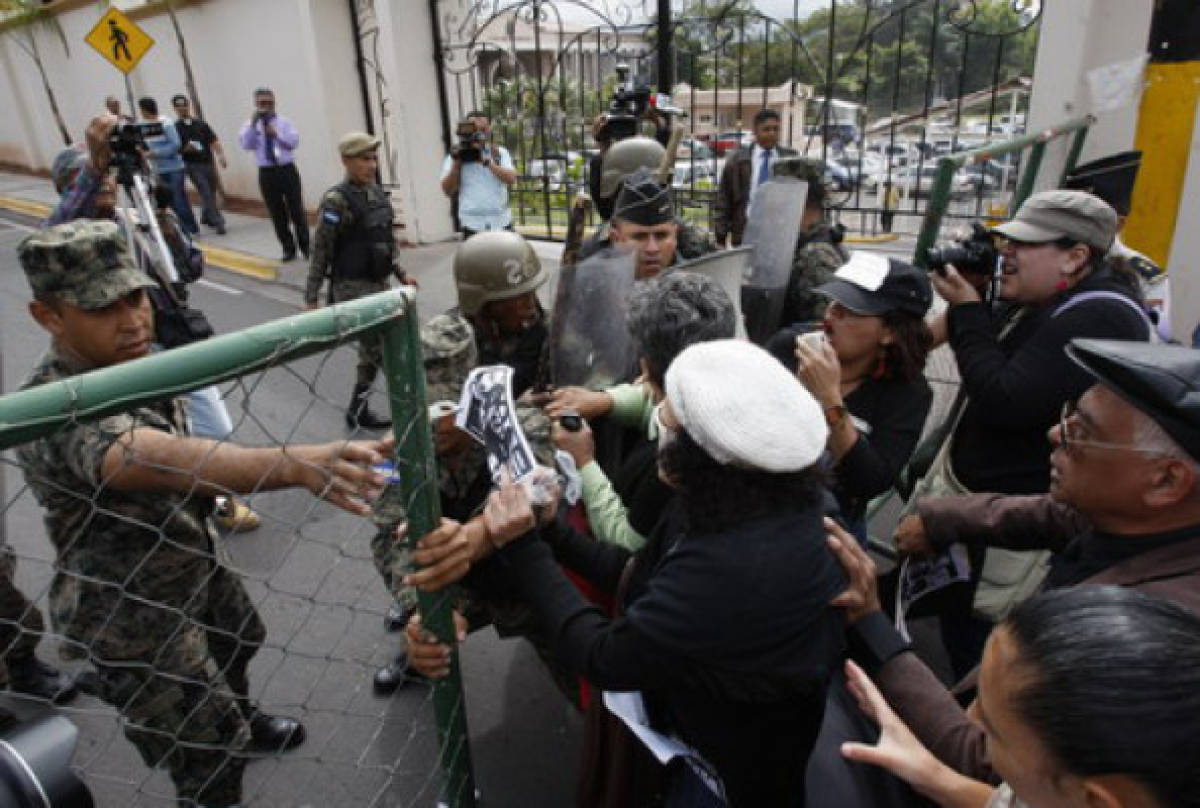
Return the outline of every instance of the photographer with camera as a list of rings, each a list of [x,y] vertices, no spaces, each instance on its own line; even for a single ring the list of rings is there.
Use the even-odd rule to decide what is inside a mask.
[[[443,162],[441,177],[441,188],[448,197],[458,197],[458,217],[464,240],[481,231],[512,230],[512,224],[508,188],[516,182],[517,176],[511,156],[506,148],[492,143],[490,119],[486,113],[472,110],[458,126],[457,133],[459,139]]]
[[[931,282],[948,305],[947,330],[962,383],[958,401],[947,419],[942,447],[916,488],[913,501],[928,496],[965,493],[1040,494],[1050,489],[1050,444],[1046,434],[1058,421],[1063,404],[1080,396],[1091,384],[1091,376],[1069,359],[1064,349],[1072,338],[1086,337],[1145,341],[1152,331],[1137,290],[1126,275],[1115,273],[1105,257],[1116,234],[1118,214],[1098,197],[1081,191],[1052,190],[1030,195],[1012,220],[990,231],[1000,238],[1001,271],[997,296],[1004,304],[993,311],[955,264],[932,262]],[[943,639],[959,676],[977,664],[990,625],[1024,597],[1035,591],[1046,571],[1045,555],[991,550],[970,552],[971,581],[942,590],[931,604],[942,618]]]
[[[149,154],[149,158],[159,181],[170,189],[172,197],[172,206],[187,232],[193,236],[200,231],[186,194],[184,163],[181,150],[182,144],[179,134],[172,122],[159,115],[156,100],[150,97],[141,97],[138,102],[139,112],[143,120],[141,135]]]
[[[299,146],[299,134],[291,121],[275,112],[275,97],[272,90],[264,87],[254,91],[255,110],[251,118],[243,125],[239,134],[239,142],[243,149],[254,153],[257,166],[260,191],[270,214],[277,237],[283,250],[281,261],[288,262],[295,259],[297,246],[306,259],[310,256],[309,235],[303,203],[301,181],[294,163],[294,150]],[[294,234],[289,229],[289,220]]]

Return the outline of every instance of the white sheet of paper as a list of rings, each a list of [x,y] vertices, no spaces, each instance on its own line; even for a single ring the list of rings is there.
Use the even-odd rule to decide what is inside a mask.
[[[665,764],[676,757],[690,757],[695,753],[688,746],[673,738],[664,735],[651,728],[641,691],[620,692],[604,691],[603,697],[606,708],[623,721],[661,763]]]
[[[1130,107],[1136,103],[1144,82],[1143,76],[1148,57],[1147,53],[1143,52],[1135,57],[1096,68],[1087,72],[1087,80],[1092,102],[1092,114],[1099,114]]]

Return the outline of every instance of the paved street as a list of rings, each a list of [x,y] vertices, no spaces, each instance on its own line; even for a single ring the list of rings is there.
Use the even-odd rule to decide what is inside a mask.
[[[258,532],[227,538],[222,546],[233,564],[244,572],[268,627],[268,646],[259,653],[251,669],[253,689],[272,710],[302,717],[309,731],[309,742],[285,757],[252,763],[246,777],[248,803],[263,806],[432,805],[436,796],[436,746],[428,688],[414,684],[387,700],[372,695],[369,676],[391,655],[395,640],[381,629],[386,593],[369,559],[370,525],[297,492],[257,495],[252,501],[266,522]],[[490,628],[469,638],[463,656],[476,779],[488,806],[558,806],[570,803],[582,724],[558,694],[528,645],[518,641],[500,641]],[[354,356],[344,347],[328,356],[315,356],[251,380],[228,396],[239,440],[249,443],[324,440],[345,435],[342,414],[352,383]],[[152,775],[121,735],[113,710],[87,695],[65,710],[83,730],[76,761],[102,805],[169,805],[170,783],[162,773]],[[0,336],[4,359],[4,390],[14,389],[47,342],[26,312],[28,291],[13,249],[27,231],[7,217],[0,227]],[[194,302],[207,313],[220,333],[295,313],[298,296],[289,285],[262,283],[212,269],[193,289]],[[41,513],[10,462],[5,462],[8,536],[21,558],[17,584],[44,605],[52,555],[41,524]],[[430,262],[410,261],[410,269],[422,282],[422,314],[438,313],[450,304],[450,251],[444,249]],[[55,649],[47,642],[40,648],[43,658],[57,660]]]

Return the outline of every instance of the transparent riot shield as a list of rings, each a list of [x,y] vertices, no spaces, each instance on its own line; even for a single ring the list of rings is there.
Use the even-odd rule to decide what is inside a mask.
[[[563,270],[556,296],[556,307],[552,315],[550,334],[551,367],[553,384],[558,387],[577,385],[598,389],[628,380],[632,373],[635,359],[626,321],[626,297],[634,282],[635,254],[627,249],[610,246]]]
[[[737,314],[737,338],[747,337],[741,306],[741,297],[744,282],[750,269],[753,247],[742,246],[735,248],[716,252],[673,266],[670,272],[683,271],[693,272],[704,275],[719,284],[729,296],[735,307]]]
[[[749,339],[763,345],[778,327],[792,266],[809,184],[791,177],[776,177],[755,189],[743,242],[753,248],[750,273],[741,295],[741,304]]]

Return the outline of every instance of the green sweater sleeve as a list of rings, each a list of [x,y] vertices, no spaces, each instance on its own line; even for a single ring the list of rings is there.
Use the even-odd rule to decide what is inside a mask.
[[[647,427],[654,405],[652,400],[642,385],[628,383],[609,388],[605,391],[613,400],[613,407],[609,416],[622,425],[634,427],[644,431]]]
[[[600,540],[635,552],[645,544],[646,538],[632,528],[627,517],[627,509],[613,488],[612,484],[598,464],[594,460],[579,470],[582,483],[582,497],[593,535]]]

